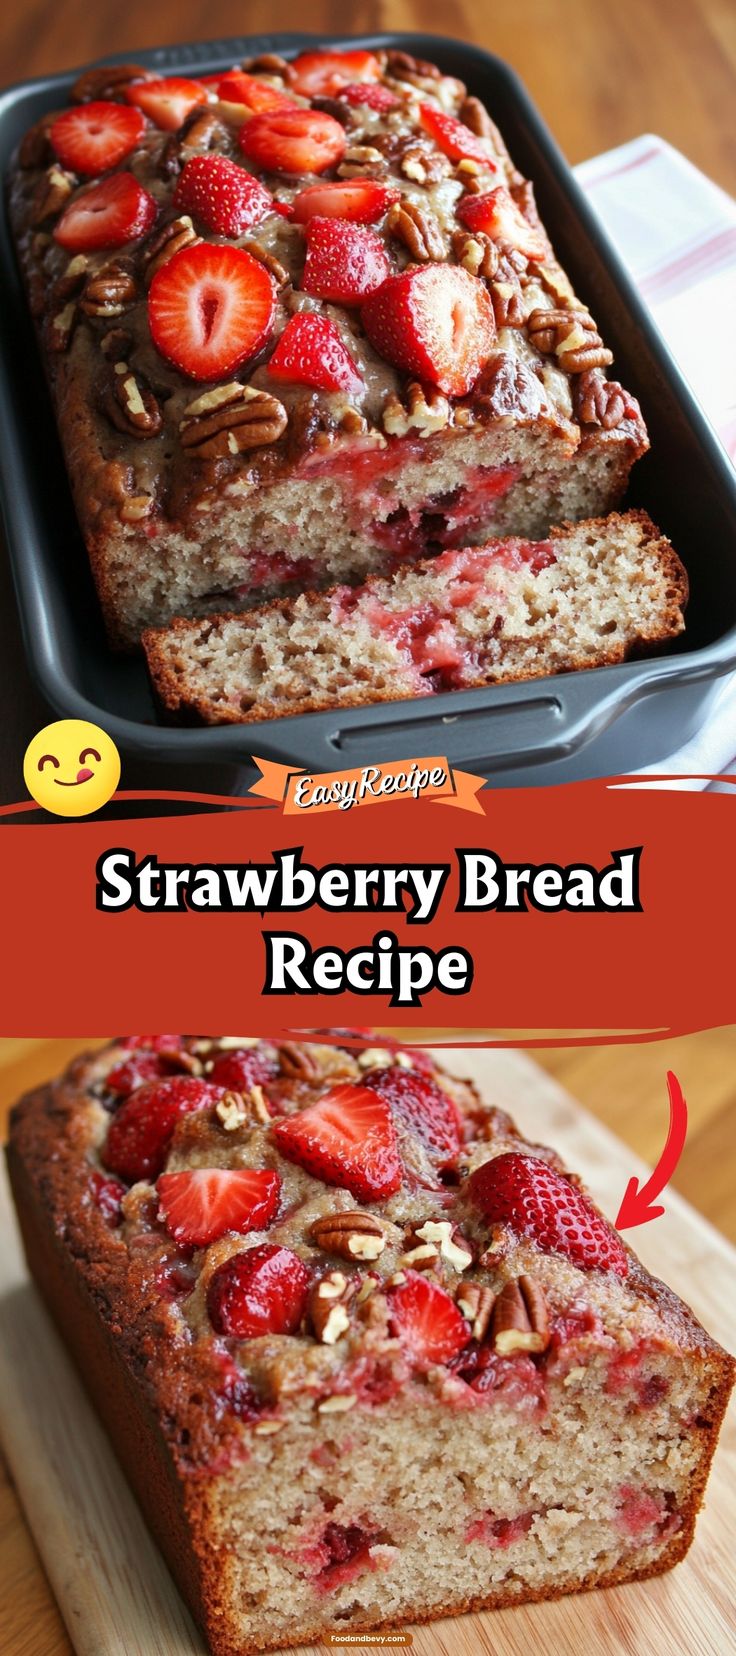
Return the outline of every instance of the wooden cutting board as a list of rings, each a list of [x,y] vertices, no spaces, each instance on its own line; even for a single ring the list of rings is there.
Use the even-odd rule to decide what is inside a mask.
[[[25,1512],[78,1656],[205,1656],[205,1649],[162,1562],[67,1356],[26,1276],[3,1176],[0,1198],[0,1435]],[[552,1604],[446,1620],[411,1630],[416,1656],[526,1656],[534,1648],[564,1656],[719,1656],[736,1651],[736,1585],[731,1528],[736,1521],[736,1429],[733,1409],[721,1439],[695,1543],[686,1561],[673,1572],[652,1582],[574,1597]],[[477,1081],[488,1098],[510,1111],[528,1136],[552,1143],[587,1181],[612,1218],[629,1175],[645,1171],[628,1150],[522,1053],[474,1051],[448,1053],[448,1067]],[[736,1341],[733,1309],[736,1252],[679,1197],[668,1193],[665,1216],[638,1231],[634,1239],[647,1266],[681,1291],[714,1335],[733,1350]],[[301,1647],[301,1656],[315,1656],[322,1647]]]

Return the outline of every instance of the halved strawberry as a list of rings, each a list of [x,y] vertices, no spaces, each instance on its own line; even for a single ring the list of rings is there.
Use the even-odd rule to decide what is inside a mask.
[[[177,131],[194,107],[209,101],[207,88],[200,82],[190,79],[172,77],[134,83],[125,87],[125,94],[129,102],[143,110],[160,129],[167,131]]]
[[[215,1060],[210,1076],[212,1083],[246,1094],[254,1084],[262,1086],[279,1073],[279,1062],[274,1052],[263,1046],[225,1052]]]
[[[359,224],[375,223],[400,196],[400,191],[374,180],[361,178],[348,181],[327,182],[307,187],[295,197],[293,204],[293,215],[295,222],[304,223],[315,216],[344,219]]]
[[[260,349],[272,328],[275,310],[275,288],[266,268],[243,249],[202,243],[181,249],[155,273],[148,295],[148,315],[152,338],[159,352],[187,375],[198,380],[216,379],[229,374]]]
[[[394,1193],[402,1183],[402,1170],[390,1108],[372,1089],[350,1083],[334,1085],[317,1103],[278,1123],[273,1128],[274,1138],[281,1153],[326,1183],[349,1190],[359,1200],[376,1201]]]
[[[408,268],[399,275],[389,277],[365,303],[361,313],[365,330],[374,347],[390,362],[454,396],[463,396],[471,389],[494,345],[495,323],[490,297],[484,283],[462,268],[440,264]]]
[[[64,248],[77,252],[119,247],[146,234],[151,228],[157,216],[157,203],[129,172],[119,172],[90,187],[72,199],[62,214],[53,231],[54,239]]]
[[[438,1165],[443,1166],[454,1157],[462,1143],[462,1131],[459,1113],[451,1098],[431,1077],[396,1065],[368,1071],[363,1076],[363,1084],[371,1088],[387,1102],[395,1119],[408,1131],[420,1139]]]
[[[391,267],[384,243],[378,234],[370,229],[336,218],[311,217],[306,226],[307,251],[302,279],[302,290],[318,297],[347,306],[361,304],[369,295],[377,290],[390,274]]]
[[[265,170],[295,174],[319,174],[340,162],[346,147],[346,134],[339,122],[326,113],[295,106],[291,109],[274,110],[255,115],[246,121],[239,134],[240,147],[248,159]]]
[[[288,1248],[264,1244],[231,1255],[211,1276],[207,1291],[207,1306],[210,1320],[217,1333],[239,1339],[248,1339],[270,1334],[293,1334],[298,1328],[306,1308],[309,1274],[301,1259]]]
[[[303,53],[290,63],[288,74],[289,84],[302,96],[309,98],[334,96],[345,84],[380,80],[381,68],[376,57],[370,51],[357,50],[349,52],[316,51]]]
[[[488,1222],[504,1224],[521,1236],[529,1238],[545,1251],[562,1254],[582,1269],[610,1270],[623,1277],[628,1274],[628,1255],[617,1234],[578,1187],[538,1158],[510,1151],[495,1157],[479,1166],[467,1181],[467,1195],[479,1208]]]
[[[98,101],[79,105],[64,112],[53,123],[49,132],[49,138],[57,158],[65,168],[85,176],[96,176],[118,165],[135,147],[146,129],[145,119],[141,111],[115,102]]]
[[[430,1366],[447,1362],[461,1351],[470,1339],[470,1330],[450,1295],[438,1285],[417,1272],[406,1271],[405,1280],[390,1290],[390,1317],[393,1331],[413,1361],[420,1366]]]
[[[491,191],[476,195],[467,195],[462,198],[457,209],[457,216],[469,229],[487,234],[494,239],[511,245],[531,260],[543,260],[547,253],[547,245],[543,233],[529,223],[506,188],[500,186]]]
[[[276,1213],[281,1186],[280,1176],[273,1170],[198,1168],[161,1175],[157,1183],[159,1202],[159,1218],[175,1241],[196,1247],[205,1246],[230,1231],[242,1234],[267,1227]]]
[[[385,112],[397,106],[399,101],[395,94],[386,87],[378,85],[357,82],[344,85],[340,87],[337,97],[352,107],[364,105],[378,112]]]
[[[191,1077],[174,1077],[164,1080],[153,1080],[139,1087],[121,1105],[111,1123],[101,1157],[104,1167],[130,1183],[145,1179],[155,1179],[161,1171],[177,1123],[186,1115],[210,1107],[223,1096],[222,1089],[200,1079]]]
[[[328,391],[340,390],[357,395],[363,390],[363,381],[355,364],[333,323],[328,319],[312,313],[305,312],[294,315],[287,324],[268,363],[268,370],[274,379],[304,384]]]
[[[469,159],[476,161],[492,172],[499,170],[488,141],[475,134],[459,119],[428,104],[421,104],[420,116],[423,127],[447,156],[454,161]]]
[[[294,100],[282,91],[242,71],[232,70],[217,83],[218,98],[222,101],[246,105],[254,114],[270,110],[296,107]]]
[[[175,207],[192,214],[207,228],[222,236],[238,236],[262,220],[272,210],[272,197],[262,184],[243,168],[221,154],[197,155],[186,162],[176,186],[173,199]]]

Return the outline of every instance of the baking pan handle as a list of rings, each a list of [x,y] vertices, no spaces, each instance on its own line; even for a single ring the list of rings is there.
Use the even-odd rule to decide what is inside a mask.
[[[337,715],[322,714],[281,721],[253,743],[258,754],[318,772],[338,768],[446,752],[450,748],[454,765],[476,767],[490,775],[516,767],[545,763],[578,753],[622,712],[631,699],[646,692],[645,684],[634,685],[616,671],[607,694],[601,694],[599,683],[594,697],[588,673],[545,681],[533,695],[529,684],[497,686],[493,705],[478,705],[478,692],[459,692],[421,702],[383,704],[374,709],[356,708]]]

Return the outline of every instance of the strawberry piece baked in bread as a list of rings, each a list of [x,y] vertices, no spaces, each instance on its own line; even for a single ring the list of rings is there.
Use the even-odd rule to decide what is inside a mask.
[[[617,663],[675,638],[683,630],[688,588],[686,573],[670,544],[643,513],[633,512],[551,531],[547,541],[500,540],[481,547],[446,552],[386,577],[376,576],[361,587],[306,594],[242,614],[174,621],[168,628],[147,631],[143,640],[154,688],[164,710],[176,719],[216,724],[246,722],[319,710],[407,698]]]
[[[145,627],[222,610],[241,610],[293,591],[356,582],[410,560],[497,536],[544,537],[552,524],[606,512],[620,500],[633,462],[648,446],[636,400],[606,375],[613,357],[561,268],[536,213],[532,185],[519,174],[487,109],[459,80],[399,50],[355,50],[258,57],[217,77],[159,79],[132,65],[88,70],[71,89],[72,108],[43,117],[21,143],[11,186],[11,221],[50,380],[74,497],[111,641],[135,648]]]
[[[30,1268],[81,1371],[163,1553],[217,1656],[229,1656],[487,1607],[507,1606],[654,1575],[679,1562],[689,1547],[735,1366],[674,1294],[648,1274],[551,1149],[523,1141],[510,1119],[418,1052],[364,1046],[336,1033],[336,1043],[172,1036],[129,1038],[76,1061],[63,1078],[25,1098],[14,1111],[9,1152],[11,1177]]]

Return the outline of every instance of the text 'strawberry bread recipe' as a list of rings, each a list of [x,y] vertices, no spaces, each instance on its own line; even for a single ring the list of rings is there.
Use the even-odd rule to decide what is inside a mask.
[[[111,640],[135,647],[144,628],[225,609],[239,610],[289,592],[358,581],[429,554],[505,536],[544,537],[553,524],[606,512],[620,500],[633,462],[648,444],[636,401],[607,373],[613,356],[558,263],[535,208],[532,186],[518,173],[488,112],[460,81],[401,51],[354,51],[258,58],[219,77],[158,79],[134,65],[87,70],[72,89],[72,108],[43,117],[21,143],[11,185],[11,213],[20,259],[44,352],[76,505]]]
[[[62,1079],[26,1097],[14,1111],[8,1158],[30,1268],[82,1373],[162,1550],[217,1656],[228,1656],[480,1608],[507,1606],[655,1575],[680,1561],[690,1545],[734,1367],[674,1293],[648,1274],[551,1149],[523,1141],[508,1117],[418,1052],[310,1042],[168,1036],[125,1039],[74,1063]]]
[[[215,724],[265,719],[327,708],[347,707],[617,663],[638,651],[651,650],[682,632],[688,579],[672,547],[643,513],[632,512],[552,531],[545,541],[508,539],[440,554],[389,576],[375,576],[364,585],[280,600],[248,613],[173,622],[168,628],[145,632],[144,643],[154,686],[162,707],[175,718]]]

